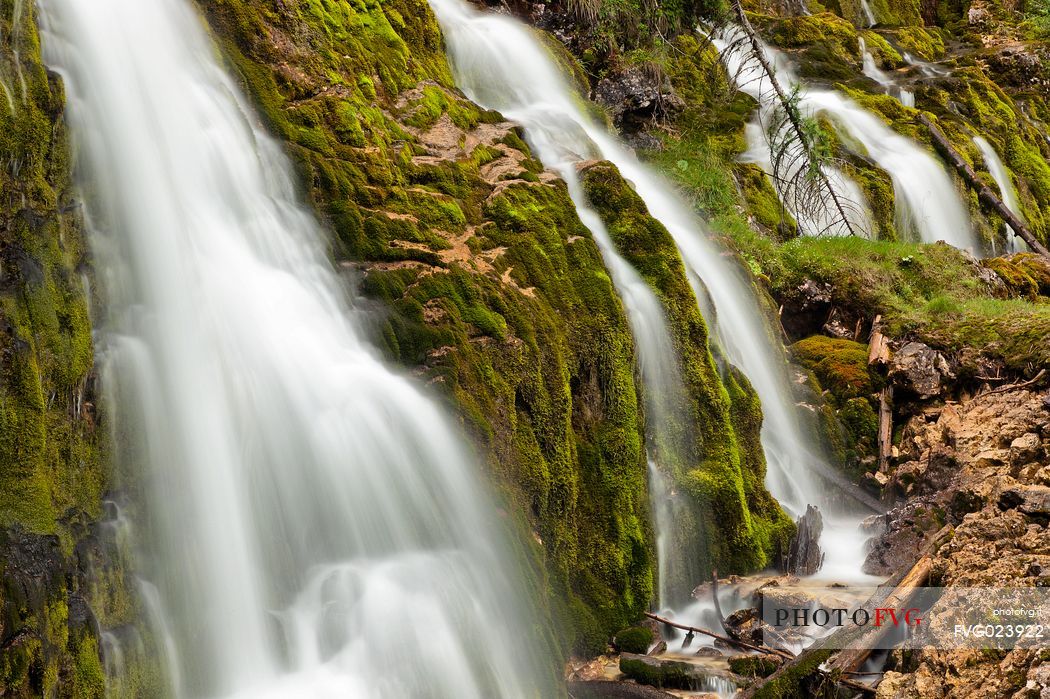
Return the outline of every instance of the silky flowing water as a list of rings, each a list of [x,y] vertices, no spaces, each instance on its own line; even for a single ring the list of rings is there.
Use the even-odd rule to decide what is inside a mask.
[[[797,517],[809,503],[821,505],[830,539],[837,544],[827,552],[827,568],[838,573],[849,571],[849,579],[859,578],[864,552],[858,517],[837,511],[821,476],[834,478],[834,472],[809,437],[789,385],[787,360],[744,273],[710,239],[705,226],[668,184],[588,116],[581,102],[562,76],[552,58],[532,32],[509,17],[481,13],[458,0],[430,0],[445,34],[447,47],[458,85],[475,101],[523,123],[527,137],[545,163],[565,175],[584,221],[596,229],[589,206],[581,196],[573,165],[596,158],[612,161],[633,185],[653,215],[667,227],[680,251],[698,299],[725,355],[747,375],[760,397],[765,417],[761,438],[767,461],[767,486],[782,504]],[[658,520],[658,539],[675,535],[675,523]],[[609,260],[610,241],[595,237]],[[617,284],[630,314],[632,305],[621,284]],[[642,355],[646,350],[644,338],[636,338]]]
[[[366,340],[358,312],[326,256],[324,235],[295,192],[290,166],[223,69],[198,15],[185,0],[43,0],[45,58],[65,77],[97,272],[107,302],[99,333],[119,450],[145,497],[135,534],[142,552],[143,601],[165,654],[173,693],[180,697],[444,697],[473,698],[546,696],[528,637],[527,611],[498,551],[505,547],[472,456],[442,410],[414,384],[383,364]]]
[[[1003,203],[1010,211],[1019,217],[1022,216],[1019,199],[1011,180],[1009,172],[996,150],[984,137],[976,136],[972,139],[982,154],[986,167],[992,176],[1000,192],[1000,196]],[[1015,252],[1026,251],[1028,247],[1024,240],[1017,236],[1008,224],[1004,224],[1007,229],[1007,245],[1009,252]]]
[[[799,109],[806,115],[828,117],[845,144],[868,157],[891,177],[894,189],[897,227],[900,232],[927,243],[942,241],[978,255],[981,251],[961,193],[944,167],[931,153],[914,141],[892,130],[878,117],[837,91],[803,85],[782,53],[764,44],[762,48],[769,63],[775,67],[778,79],[785,87],[800,86]],[[714,44],[720,50],[727,71],[740,90],[754,97],[759,104],[756,121],[748,130],[749,153],[766,151],[765,160],[769,160],[769,146],[765,137],[766,121],[762,116],[773,108],[773,93],[764,74],[747,51],[739,47],[740,29],[731,27],[713,37]],[[858,195],[855,184],[839,182],[844,196],[852,200]]]
[[[864,37],[859,37],[858,41],[862,57],[862,73],[876,82],[883,87],[886,93],[898,99],[905,107],[915,108],[915,96],[913,92],[902,87],[894,77],[879,68],[871,51],[867,47]]]

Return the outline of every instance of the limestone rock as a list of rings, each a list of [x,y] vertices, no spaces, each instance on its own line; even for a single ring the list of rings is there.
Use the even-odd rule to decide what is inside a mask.
[[[898,386],[914,393],[924,399],[932,398],[940,394],[948,380],[956,378],[944,356],[924,344],[910,341],[893,356],[890,366],[889,377]]]
[[[1026,463],[1038,460],[1041,456],[1043,451],[1042,446],[1042,441],[1038,433],[1033,432],[1029,432],[1011,441],[1010,446],[1011,459],[1013,463],[1018,464]]]

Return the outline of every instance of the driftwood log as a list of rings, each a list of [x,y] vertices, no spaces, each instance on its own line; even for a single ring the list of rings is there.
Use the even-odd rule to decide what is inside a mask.
[[[880,393],[879,421],[877,437],[878,459],[878,472],[887,473],[889,466],[889,459],[892,447],[892,408],[893,390],[891,385],[886,385]],[[885,376],[891,355],[888,339],[882,331],[881,315],[877,315],[873,322],[869,342],[868,365]]]
[[[1016,235],[1020,237],[1035,251],[1050,258],[1050,251],[1038,241],[1020,218],[1009,209],[995,192],[981,181],[974,170],[948,140],[940,129],[925,114],[919,114],[919,120],[928,129],[936,147],[966,182],[978,195],[979,201],[1000,216],[1010,227]]]

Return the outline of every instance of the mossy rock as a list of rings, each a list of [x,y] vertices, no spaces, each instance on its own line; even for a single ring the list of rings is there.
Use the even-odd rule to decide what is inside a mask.
[[[705,579],[712,570],[740,572],[759,569],[775,561],[792,525],[764,487],[765,465],[760,443],[761,408],[748,381],[733,369],[720,374],[709,344],[708,331],[672,237],[663,225],[649,214],[644,202],[610,162],[589,166],[583,173],[584,188],[592,205],[602,217],[617,248],[651,286],[664,306],[669,330],[689,399],[687,409],[691,419],[677,438],[687,446],[669,465],[675,479],[694,499],[702,524],[703,538],[707,551],[699,571]]]
[[[744,677],[766,677],[770,675],[778,669],[782,663],[772,656],[766,655],[741,655],[728,658],[728,662],[730,670],[735,673]]]
[[[617,633],[614,638],[614,646],[620,652],[640,654],[645,654],[654,641],[654,634],[652,630],[646,627],[635,626],[624,629]]]
[[[868,346],[853,341],[823,336],[813,336],[795,343],[792,347],[794,354],[803,365],[814,371],[822,386],[843,400],[858,396],[867,396],[875,391],[875,382],[868,368]]]
[[[1040,283],[1029,274],[1029,270],[1025,267],[1008,258],[999,257],[982,261],[983,265],[994,272],[1003,282],[1013,296],[1034,300],[1040,293]],[[1034,272],[1045,271],[1035,267]]]

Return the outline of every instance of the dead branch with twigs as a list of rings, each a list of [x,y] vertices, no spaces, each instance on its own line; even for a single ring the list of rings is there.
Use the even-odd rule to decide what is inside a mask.
[[[742,90],[752,85],[761,85],[760,116],[770,155],[767,172],[779,196],[782,214],[790,213],[804,234],[820,236],[842,232],[852,236],[871,237],[865,228],[867,216],[862,202],[852,200],[842,192],[836,182],[841,176],[843,163],[833,156],[827,135],[817,120],[803,113],[800,107],[802,94],[799,87],[782,84],[760,38],[749,20],[739,0],[732,1],[736,22],[735,28],[726,23],[715,30],[727,41],[721,52],[726,66],[739,61],[730,78]]]

